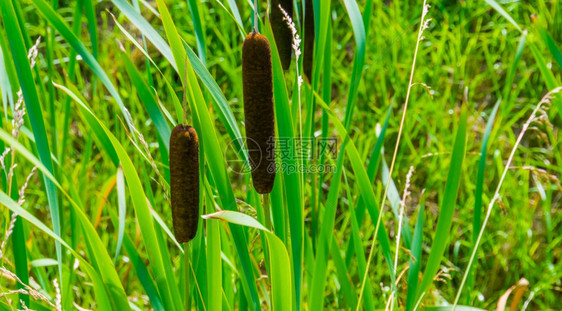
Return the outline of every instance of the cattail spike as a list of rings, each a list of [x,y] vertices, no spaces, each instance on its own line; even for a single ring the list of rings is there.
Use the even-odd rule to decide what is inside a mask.
[[[197,231],[199,216],[199,147],[198,136],[194,128],[187,125],[179,124],[173,129],[170,139],[170,177],[171,197],[172,213],[174,234],[178,243],[183,243],[188,242],[193,239]]]
[[[268,39],[259,33],[252,32],[246,38],[243,45],[243,65],[242,63],[244,104],[246,135],[246,141],[249,153],[254,187],[258,193],[263,194],[271,192],[275,176],[275,158],[274,145],[275,131],[271,53],[270,45]]]

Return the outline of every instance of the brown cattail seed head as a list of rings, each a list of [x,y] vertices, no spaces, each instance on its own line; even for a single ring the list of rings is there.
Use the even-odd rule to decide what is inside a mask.
[[[292,41],[293,39],[292,32],[287,23],[284,19],[284,15],[279,7],[280,4],[284,11],[285,10],[288,16],[292,18],[293,16],[293,0],[271,0],[271,11],[270,13],[271,25],[283,69],[286,70],[290,67],[292,51]]]
[[[303,63],[303,70],[306,77],[311,81],[313,60],[313,53],[315,37],[315,26],[314,19],[313,0],[305,0],[305,5],[304,28],[304,40]]]
[[[275,134],[271,53],[269,41],[264,35],[252,32],[246,38],[243,45],[242,65],[243,79],[243,87],[246,139],[252,171],[252,176],[254,187],[258,193],[263,194],[271,192],[275,176],[275,164],[274,141]]]
[[[170,170],[170,179],[172,212],[174,235],[179,243],[189,242],[196,235],[199,217],[199,147],[198,136],[194,128],[187,125],[179,124],[173,129],[170,139],[170,150],[169,154]]]

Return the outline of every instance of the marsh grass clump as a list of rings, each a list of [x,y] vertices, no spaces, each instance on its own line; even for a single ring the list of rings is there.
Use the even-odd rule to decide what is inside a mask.
[[[199,147],[198,136],[194,128],[183,124],[178,124],[172,131],[170,139],[170,176],[171,198],[172,211],[174,235],[179,243],[183,243],[188,242],[193,239],[197,231],[199,216]]]
[[[274,140],[275,134],[273,95],[272,69],[270,44],[266,37],[256,32],[252,32],[244,40],[242,57],[243,89],[246,136],[246,142],[248,147],[254,187],[258,193],[263,194],[271,192],[275,176]]]

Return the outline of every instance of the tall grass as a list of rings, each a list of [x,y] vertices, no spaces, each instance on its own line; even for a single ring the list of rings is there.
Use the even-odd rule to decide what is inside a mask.
[[[309,79],[303,76],[303,56],[295,57],[288,71],[283,71],[268,13],[280,9],[262,1],[92,1],[1,0],[0,5],[0,88],[1,93],[0,142],[2,190],[0,194],[0,309],[199,310],[315,310],[326,309],[385,310],[482,310],[505,305],[506,296],[514,306],[529,310],[556,309],[561,298],[562,256],[560,252],[562,149],[558,133],[562,115],[562,97],[558,94],[562,70],[560,3],[540,0],[534,5],[521,2],[442,2],[416,3],[373,1],[311,1],[314,18],[313,68]],[[252,186],[248,153],[245,143],[241,58],[243,38],[256,27],[271,43],[278,172],[270,195],[261,197]],[[169,139],[172,127],[184,121],[196,128],[200,143],[200,216],[196,237],[184,246],[176,241],[171,229]],[[304,1],[294,1],[294,55],[299,55],[305,40],[303,13],[308,7]],[[526,293],[510,296],[511,287],[523,278],[529,282]],[[338,142],[327,151],[318,142]]]

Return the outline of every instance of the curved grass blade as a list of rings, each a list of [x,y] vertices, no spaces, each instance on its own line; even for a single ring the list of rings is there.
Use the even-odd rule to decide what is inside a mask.
[[[552,72],[548,67],[544,58],[538,49],[536,45],[531,42],[530,41],[529,46],[534,56],[542,76],[548,88],[549,89],[553,89],[559,86],[558,80],[557,79]],[[562,119],[562,96],[559,94],[555,94],[553,100],[557,105],[559,115]]]
[[[206,237],[207,247],[206,251],[207,267],[210,267],[207,269],[208,303],[208,311],[221,311],[223,307],[222,300],[222,288],[222,275],[221,246],[220,227],[218,222],[206,222]],[[212,213],[216,212],[215,202],[211,195],[212,191],[207,181],[205,184],[208,195],[206,195],[207,202],[206,207],[208,212]]]
[[[352,120],[354,108],[356,103],[359,84],[362,74],[365,61],[366,32],[361,13],[355,0],[344,0],[345,7],[352,25],[356,44],[356,51],[354,54],[354,59],[349,91],[348,94],[346,108],[346,115],[344,121],[344,125],[348,130]]]
[[[192,116],[196,130],[200,133],[205,133],[206,135],[200,148],[204,148],[204,154],[207,162],[214,164],[209,166],[211,173],[211,179],[213,179],[217,186],[223,208],[231,210],[237,210],[236,202],[231,184],[226,173],[225,159],[221,150],[216,131],[194,71],[193,65],[186,60],[186,52],[183,47],[181,39],[167,8],[163,0],[157,0],[158,8],[162,18],[163,25],[171,47],[176,64],[179,70],[179,74],[187,94],[187,98],[190,105]],[[235,226],[231,226],[231,231],[244,273],[244,285],[247,289],[245,292],[249,293],[254,309],[259,309],[259,301],[255,279],[243,229]]]
[[[482,203],[483,189],[485,174],[486,162],[488,147],[488,143],[494,123],[499,106],[502,100],[498,100],[495,105],[488,120],[482,140],[482,145],[481,149],[476,182],[475,197],[473,216],[473,240],[472,238],[473,245],[470,251],[472,251],[480,231],[482,222],[481,218],[482,210]],[[474,283],[475,271],[476,266],[475,265],[466,273],[470,273],[467,285],[468,291],[470,294],[472,291],[472,287]]]
[[[214,107],[218,114],[219,118],[225,127],[234,145],[235,145],[238,156],[243,160],[245,165],[249,166],[248,154],[245,147],[244,149],[242,136],[233,113],[225,97],[217,83],[213,78],[203,63],[199,59],[188,45],[183,41],[184,46],[186,50],[188,58],[192,65],[194,70],[213,98],[215,103]]]
[[[202,216],[205,219],[217,219],[240,225],[257,229],[262,231],[266,234],[266,238],[270,255],[270,264],[272,300],[273,310],[284,310],[291,311],[293,305],[290,301],[293,301],[292,292],[292,285],[290,267],[290,263],[288,253],[282,241],[273,233],[266,229],[263,225],[253,218],[245,214],[232,211],[222,211]]]
[[[217,83],[212,77],[205,66],[188,45],[182,41],[194,71],[201,80],[210,93],[214,100],[213,103],[216,110],[221,121],[225,127],[232,141],[237,147],[238,154],[244,162],[248,165],[248,157],[246,149],[241,144],[243,141],[242,136],[233,113],[232,112],[225,97]],[[172,65],[178,74],[182,75],[184,71],[178,70],[173,54],[168,44],[149,23],[124,0],[113,0],[113,2],[121,11],[162,54]],[[125,29],[118,24],[120,28],[125,34],[149,59],[156,66],[144,50]]]
[[[92,45],[92,53],[94,58],[97,59],[98,55],[98,43],[97,28],[98,22],[95,13],[94,5],[93,0],[85,0],[84,3],[84,8],[86,17],[88,21],[87,26],[88,24],[88,31],[90,36],[90,40]]]
[[[23,284],[29,284],[29,277],[27,253],[26,242],[26,237],[22,221],[23,221],[20,217],[16,216],[17,218],[14,225],[12,236],[12,251],[13,249],[14,262],[16,270],[16,274]],[[23,293],[19,295],[19,299],[28,306],[30,302],[30,296]],[[22,288],[21,284],[18,284],[18,288]],[[20,302],[20,308],[23,303]],[[15,183],[15,177],[14,180],[14,185]]]
[[[244,24],[241,17],[237,4],[235,0],[227,0],[228,3],[232,12],[233,16],[239,27],[242,33],[242,37],[245,37],[246,35],[243,30],[242,24],[243,26]],[[216,0],[220,5],[224,7],[224,5],[218,0]]]
[[[520,31],[520,32],[524,31],[522,29],[517,23],[511,16],[511,15],[504,10],[502,6],[498,4],[495,0],[485,0],[485,2],[489,4],[491,6],[499,13],[505,18],[512,24],[516,27],[516,29]]]
[[[559,67],[562,68],[562,54],[558,48],[556,44],[556,43],[548,32],[544,28],[540,27],[539,28],[538,30],[541,36],[541,37],[545,44],[548,48]]]
[[[171,132],[170,128],[164,117],[152,92],[135,67],[123,50],[120,54],[128,74],[136,88],[139,97],[143,103],[153,122],[161,139],[164,143],[165,149],[169,152],[169,139]]]
[[[67,249],[75,258],[79,260],[81,268],[84,269],[92,281],[94,289],[97,305],[105,310],[110,310],[117,306],[113,305],[110,300],[106,291],[106,286],[92,267],[83,257],[70,246],[57,234],[50,229],[34,216],[20,206],[5,193],[0,190],[0,203],[45,233],[55,240]],[[129,310],[128,303],[124,305],[120,304],[123,310]]]
[[[79,206],[73,198],[68,195],[47,168],[32,154],[9,134],[0,129],[0,138],[4,141],[25,158],[35,165],[44,175],[47,178],[68,198],[74,214],[80,222],[88,245],[93,251],[91,259],[105,284],[104,286],[110,295],[111,304],[115,307],[123,307],[128,310],[128,304],[125,293],[116,271],[107,252],[89,219],[83,211],[83,208]],[[56,235],[55,241],[62,242],[60,236]],[[38,226],[43,230],[44,225]],[[16,211],[21,216],[23,217],[20,212]],[[65,243],[63,246],[68,247]],[[32,217],[27,211],[26,213]]]
[[[137,247],[132,242],[128,235],[124,235],[123,242],[125,248],[129,258],[138,275],[140,283],[141,283],[151,303],[154,310],[161,311],[165,310],[159,294],[157,289],[143,260],[137,251]],[[118,217],[112,209],[108,209],[114,226],[119,222]]]
[[[3,45],[4,39],[3,34],[0,34],[0,45],[0,86],[1,98],[3,105],[5,119],[8,119],[8,103],[12,108],[14,103],[13,97],[12,88],[10,84],[10,80],[6,66],[7,62],[5,61],[5,57],[3,49],[4,49],[4,43]]]
[[[400,212],[399,208],[401,200],[400,195],[396,186],[392,178],[389,179],[389,171],[388,166],[384,158],[382,160],[383,165],[382,176],[383,185],[386,186],[386,181],[390,179],[390,184],[388,188],[387,199],[391,206],[391,208],[397,221],[400,217]],[[402,233],[402,239],[405,247],[409,249],[411,247],[412,237],[412,233],[411,233],[407,215],[402,215],[403,221],[401,235]]]
[[[116,262],[119,255],[122,243],[124,237],[126,210],[125,184],[123,169],[120,167],[118,167],[117,172],[116,186],[117,190],[118,200],[118,233],[116,250],[114,258],[114,263]]]
[[[148,40],[152,42],[155,48],[159,50],[162,54],[169,62],[174,69],[178,71],[172,52],[168,44],[148,22],[125,0],[112,0],[112,3],[116,5],[119,9],[142,33]]]
[[[132,118],[124,104],[119,94],[107,75],[96,60],[84,46],[76,36],[69,28],[59,15],[43,0],[32,0],[41,15],[45,17],[53,26],[66,40],[79,55],[81,55],[84,61],[92,70],[96,76],[100,79],[119,106],[123,114],[130,131],[135,138]]]
[[[374,179],[380,163],[379,159],[381,154],[382,149],[390,117],[392,112],[392,107],[395,105],[393,100],[389,106],[387,114],[379,135],[376,142],[372,152],[369,158],[369,163],[367,167],[367,175],[371,184],[373,184]],[[357,205],[356,206],[356,212],[355,212],[358,224],[362,224],[364,216],[365,208],[365,203],[362,196],[359,196]],[[349,267],[352,257],[353,245],[354,244],[350,243],[346,255],[346,263]]]
[[[192,20],[194,27],[197,43],[199,58],[204,65],[206,64],[206,51],[205,36],[202,25],[202,21],[200,17],[198,3],[196,0],[189,0],[187,1],[190,11]]]
[[[282,169],[283,179],[285,191],[285,201],[287,204],[291,245],[291,250],[293,270],[293,277],[295,289],[295,295],[297,310],[300,309],[302,273],[303,245],[304,237],[303,200],[301,190],[301,185],[302,171],[291,172],[287,169]],[[284,147],[284,151],[293,155],[297,154],[295,145],[294,122],[292,118],[289,103],[289,98],[281,63],[278,53],[272,53],[273,78],[275,118],[278,135],[288,141]],[[264,28],[264,34],[268,37],[272,50],[277,50],[272,32],[271,25],[267,22]],[[282,157],[280,166],[291,167],[298,167],[297,160],[293,157]]]
[[[122,146],[111,132],[104,126],[82,101],[71,91],[61,86],[56,86],[61,89],[74,98],[80,110],[90,124],[94,124],[101,132],[95,133],[97,137],[104,141],[109,141],[110,145],[104,146],[110,153],[114,152],[121,164],[128,186],[130,195],[132,199],[136,217],[143,230],[141,231],[146,248],[153,250],[148,253],[152,266],[155,275],[161,276],[156,279],[160,293],[163,298],[162,300],[165,305],[167,310],[181,309],[181,303],[174,307],[171,291],[178,287],[176,284],[168,278],[165,272],[164,262],[161,256],[160,248],[151,214],[151,210],[148,205],[144,191],[139,177],[133,164]]]
[[[455,141],[448,175],[444,195],[439,213],[439,217],[427,264],[423,276],[422,281],[419,287],[417,297],[418,298],[422,295],[432,282],[435,275],[438,272],[445,249],[447,246],[455,208],[457,196],[459,188],[463,162],[465,154],[466,140],[466,132],[467,114],[465,109],[463,109],[460,122]]]
[[[41,106],[27,56],[27,52],[18,23],[16,18],[16,14],[12,5],[12,1],[0,1],[0,9],[8,38],[12,55],[24,100],[28,113],[33,131],[33,135],[41,163],[47,168],[50,173],[54,173],[51,157]],[[54,231],[57,235],[61,235],[60,213],[55,185],[43,174],[43,180],[46,190]],[[60,243],[56,242],[56,252],[59,265],[59,279],[62,280],[62,252]]]
[[[68,88],[54,83],[56,87],[60,89],[68,95],[78,103],[80,114],[89,126],[94,129],[93,134],[94,139],[101,150],[105,150],[114,164],[116,168],[119,166],[119,160],[113,144],[104,130],[104,126],[102,124],[88,107],[85,103],[86,101],[79,93],[75,86],[68,82]],[[162,229],[180,250],[181,248],[170,229],[166,225],[157,212],[151,209],[151,214],[156,222],[162,227]],[[144,153],[140,149],[135,143],[135,146],[144,157]],[[146,162],[150,160],[145,158]]]
[[[119,159],[112,144],[107,135],[103,135],[104,132],[101,123],[97,119],[93,113],[89,110],[83,110],[90,113],[83,113],[83,117],[88,125],[92,130],[94,140],[95,140],[98,145],[100,150],[104,150],[108,155],[114,166],[117,167],[119,166]],[[60,89],[77,102],[83,104],[78,107],[85,106],[84,102],[87,102],[81,95],[77,88],[71,83],[67,81],[68,88],[53,82],[55,87]]]
[[[320,237],[317,246],[317,250],[314,265],[314,271],[312,274],[312,281],[309,296],[309,305],[324,308],[325,287],[326,275],[328,267],[328,257],[332,244],[332,240],[334,228],[336,211],[338,205],[339,191],[343,169],[343,161],[345,153],[345,143],[343,143],[337,159],[336,170],[333,175],[324,212],[324,216],[321,225]]]
[[[363,246],[360,234],[361,230],[356,217],[355,208],[351,203],[349,208],[351,224],[352,240],[352,244],[356,254],[361,254],[357,256],[358,271],[365,271],[366,267],[366,260],[364,254],[365,254],[365,250]],[[368,310],[375,310],[374,301],[373,290],[369,279],[365,280],[365,295],[364,293],[365,308]],[[348,182],[347,174],[345,174],[346,188],[348,198],[352,197],[351,191],[352,190]],[[364,274],[359,273],[361,283],[363,282]],[[352,309],[356,309],[357,303],[355,300]],[[367,279],[369,276],[367,274]]]
[[[511,106],[509,96],[512,90],[512,85],[515,77],[516,71],[524,49],[527,37],[527,33],[524,31],[520,37],[519,42],[515,56],[512,64],[510,68],[509,72],[506,77],[506,80],[503,92],[503,101],[508,103],[502,107],[502,112],[504,112],[499,115],[503,115],[510,111]]]
[[[350,138],[344,126],[339,119],[315,91],[315,95],[319,103],[326,112],[334,124],[341,137],[345,140],[349,140],[348,144],[345,145],[345,150],[354,173],[355,177],[360,189],[360,196],[364,201],[374,224],[376,223],[379,216],[379,210],[371,183],[365,169],[362,164],[363,162],[358,151],[353,142]],[[395,282],[395,276],[393,273],[393,263],[392,254],[390,248],[390,243],[384,226],[380,226],[377,237],[381,246],[382,253],[388,266],[392,282]]]
[[[423,225],[425,214],[424,200],[422,197],[422,202],[420,206],[417,218],[416,227],[415,225],[413,240],[411,250],[410,249],[411,256],[409,264],[409,269],[407,293],[405,309],[407,311],[413,310],[415,302],[417,292],[417,288],[419,280],[420,263],[421,259],[423,242]]]

